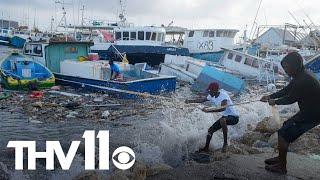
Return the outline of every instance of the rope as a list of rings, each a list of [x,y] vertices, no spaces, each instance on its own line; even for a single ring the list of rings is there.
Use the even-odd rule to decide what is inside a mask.
[[[237,103],[231,105],[216,107],[208,108],[206,109],[210,111],[214,110],[218,110],[223,109],[229,107],[241,105],[248,104],[255,102],[261,101],[259,100],[252,100],[250,101],[249,101]]]

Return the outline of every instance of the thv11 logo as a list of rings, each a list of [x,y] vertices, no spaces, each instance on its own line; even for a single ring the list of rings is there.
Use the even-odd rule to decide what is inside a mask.
[[[28,170],[36,170],[36,159],[46,159],[46,170],[54,170],[54,155],[56,154],[58,160],[63,170],[68,170],[70,167],[75,156],[81,141],[72,141],[71,145],[66,155],[64,153],[62,149],[61,145],[59,141],[46,141],[46,152],[36,152],[36,141],[9,141],[7,145],[8,148],[15,148],[15,170],[23,170],[23,149],[27,147],[28,157]],[[135,161],[135,154],[131,148],[124,146],[118,148],[113,152],[112,157],[113,164],[119,169],[126,170],[130,168],[134,165]],[[85,170],[95,170],[95,131],[85,131],[82,137],[85,141]],[[99,170],[109,170],[109,131],[99,131],[97,137],[99,140]]]

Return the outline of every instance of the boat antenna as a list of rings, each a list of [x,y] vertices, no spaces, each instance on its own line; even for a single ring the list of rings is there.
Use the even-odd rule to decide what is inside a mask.
[[[257,23],[256,21],[260,10],[261,6],[263,0],[260,0],[259,6],[256,13],[253,24],[252,25],[250,32],[250,37],[249,35],[250,39],[252,37],[254,33],[253,30]]]
[[[120,4],[120,6],[121,10],[119,15],[120,21],[120,22],[125,23],[126,21],[125,13],[126,14],[125,8],[125,4],[124,0],[119,0]]]

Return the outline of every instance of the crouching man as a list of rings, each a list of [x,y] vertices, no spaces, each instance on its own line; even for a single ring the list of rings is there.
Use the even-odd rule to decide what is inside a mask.
[[[276,157],[265,160],[266,170],[277,173],[286,174],[287,172],[286,163],[287,165],[287,156],[288,148],[289,144],[293,142],[306,132],[320,124],[320,84],[313,73],[305,70],[303,63],[303,59],[298,53],[294,52],[289,54],[282,60],[281,64],[285,71],[292,79],[288,86],[281,90],[269,96],[262,97],[261,101],[267,102],[271,105],[288,105],[293,103],[298,102],[299,107],[300,111],[292,117],[288,119],[278,131],[278,147],[279,153],[278,157]]]

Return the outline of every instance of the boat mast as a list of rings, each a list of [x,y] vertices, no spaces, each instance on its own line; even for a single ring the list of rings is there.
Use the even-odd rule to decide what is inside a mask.
[[[121,25],[124,26],[126,22],[126,19],[125,14],[126,14],[125,7],[126,9],[125,5],[125,1],[123,0],[119,0],[120,4],[121,11],[120,12],[119,17]]]

